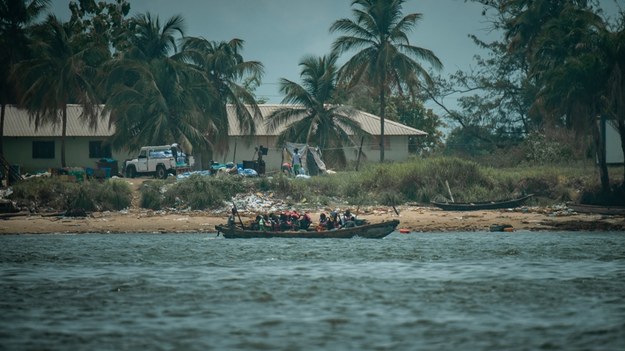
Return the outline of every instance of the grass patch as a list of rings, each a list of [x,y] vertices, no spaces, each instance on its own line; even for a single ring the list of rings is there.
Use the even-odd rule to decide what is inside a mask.
[[[446,181],[456,202],[468,202],[509,199],[524,194],[534,194],[534,203],[544,205],[569,201],[602,201],[606,199],[617,204],[625,191],[620,183],[614,183],[612,194],[598,196],[598,172],[592,163],[581,163],[555,166],[525,164],[513,167],[496,168],[453,157],[434,157],[394,163],[370,163],[363,166],[361,171],[348,171],[318,176],[307,179],[287,177],[280,173],[272,177],[248,178],[236,176],[210,177],[195,175],[181,181],[171,180],[149,180],[144,182],[141,188],[140,207],[156,210],[167,208],[201,210],[221,207],[238,193],[269,192],[293,203],[302,202],[327,207],[346,203],[358,206],[374,205],[395,206],[408,202],[425,204],[450,198]],[[54,178],[35,178],[19,182],[13,186],[13,194],[9,197],[21,207],[26,207],[34,211],[58,211],[79,208],[89,211],[118,210],[129,207],[131,203],[131,189],[126,181],[110,179],[104,182],[88,181],[81,183],[64,181]],[[622,177],[622,167],[610,168],[612,180]]]
[[[104,182],[94,181],[75,182],[62,180],[58,177],[43,178],[43,177],[21,181],[13,186],[13,192],[10,197],[21,207],[26,207],[35,212],[42,212],[63,211],[75,209],[81,209],[89,211],[121,210],[130,206],[132,195],[130,187],[125,181],[110,179]]]

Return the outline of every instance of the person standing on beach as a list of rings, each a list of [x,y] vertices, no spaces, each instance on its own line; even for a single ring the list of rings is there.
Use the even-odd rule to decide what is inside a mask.
[[[299,151],[297,147],[296,149],[295,147],[294,152],[292,159],[292,165],[294,174],[296,175],[300,174],[301,164],[301,156],[299,155]]]

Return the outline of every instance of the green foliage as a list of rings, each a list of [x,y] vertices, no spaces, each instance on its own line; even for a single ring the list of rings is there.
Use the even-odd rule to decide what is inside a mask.
[[[329,165],[333,167],[345,167],[346,159],[344,148],[350,141],[366,134],[358,123],[350,116],[356,111],[343,105],[334,103],[337,96],[337,88],[338,70],[336,64],[337,56],[333,54],[321,57],[306,57],[299,63],[302,68],[300,76],[304,83],[300,85],[287,79],[281,79],[280,88],[285,95],[283,103],[296,105],[277,109],[267,117],[269,130],[274,130],[282,126],[286,126],[277,138],[276,145],[283,145],[287,142],[293,142],[311,144],[327,150],[325,158]]]
[[[442,63],[433,52],[410,44],[408,40],[408,32],[414,29],[421,16],[418,14],[403,15],[403,4],[405,0],[396,1],[352,1],[354,20],[348,19],[340,19],[332,24],[329,31],[341,34],[333,44],[333,52],[340,54],[354,51],[358,51],[341,67],[339,81],[348,81],[350,86],[355,86],[359,84],[370,84],[378,95],[380,111],[385,111],[387,103],[386,96],[394,89],[401,91],[406,89],[413,94],[423,86],[431,84],[432,80],[428,72],[417,60],[426,62],[436,69],[442,68]],[[384,144],[380,149],[380,161],[384,162]]]
[[[564,144],[552,138],[547,138],[543,133],[531,133],[526,139],[523,144],[525,151],[526,160],[535,163],[540,164],[557,163],[568,160],[571,160],[574,155],[573,145],[569,144]]]
[[[58,177],[50,178],[34,178],[16,183],[13,187],[13,192],[10,198],[14,200],[21,206],[25,206],[36,211],[57,211],[67,209],[71,199],[76,197],[80,186],[76,183],[63,181]]]
[[[108,179],[99,187],[99,191],[96,197],[98,203],[101,210],[121,210],[131,206],[132,197],[132,193],[129,183],[123,180]]]
[[[142,184],[140,190],[141,196],[140,207],[155,210],[160,210],[163,206],[164,195],[161,191],[161,187],[165,186],[165,181],[147,181]]]
[[[73,198],[69,199],[70,201],[69,205],[67,210],[77,209],[81,209],[85,211],[92,211],[96,210],[96,206],[94,194],[98,192],[96,189],[100,185],[92,186],[88,186],[91,184],[80,184],[77,192]]]
[[[427,135],[410,138],[409,149],[410,153],[426,154],[430,153],[442,147],[443,143],[443,134],[440,130],[445,126],[440,118],[433,113],[432,110],[427,110],[421,101],[412,98],[400,96],[392,96],[389,100],[386,114],[388,119],[394,120],[411,127],[424,131]]]
[[[177,181],[173,183],[169,181],[156,181],[144,182],[141,191],[141,207],[148,208],[156,210],[164,208],[169,208],[201,210],[220,207],[226,201],[230,199],[238,193],[244,192],[248,190],[249,186],[243,178],[237,177],[208,177],[197,175],[194,175],[182,181]]]
[[[165,208],[202,210],[221,207],[228,203],[233,196],[243,193],[270,192],[276,197],[285,199],[295,206],[302,203],[328,207],[345,204],[352,206],[364,206],[373,205],[396,206],[407,202],[427,204],[431,201],[438,201],[451,198],[450,190],[455,202],[467,202],[506,199],[524,194],[534,194],[534,202],[543,205],[568,201],[609,201],[617,204],[622,197],[623,187],[614,186],[612,193],[601,193],[594,178],[595,166],[591,163],[573,163],[566,165],[550,166],[535,164],[518,165],[506,168],[493,168],[457,158],[436,157],[395,163],[369,163],[359,172],[352,171],[313,177],[309,179],[293,178],[278,174],[274,177],[244,178],[236,176],[210,177],[196,175],[182,181],[162,180],[149,180],[142,183],[140,207],[156,210]],[[118,210],[129,207],[132,199],[130,186],[123,180],[87,181],[81,183],[62,181],[59,177],[47,178],[35,178],[14,184],[11,198],[21,207],[27,207],[37,211],[56,211],[74,209],[91,211]]]
[[[96,181],[85,181],[81,183],[63,180],[57,176],[49,178],[35,178],[19,182],[13,186],[13,193],[10,197],[22,205],[37,211],[57,211],[75,209],[82,209],[86,211],[96,211],[121,210],[130,206],[132,195],[130,187],[126,182],[119,180],[108,180],[103,183]]]

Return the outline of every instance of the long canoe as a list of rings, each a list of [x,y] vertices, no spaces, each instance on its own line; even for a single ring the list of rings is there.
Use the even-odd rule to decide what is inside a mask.
[[[574,211],[580,213],[586,213],[606,215],[625,215],[625,207],[623,206],[594,205],[578,204],[568,204],[567,206]]]
[[[399,224],[399,220],[392,220],[379,223],[362,225],[354,227],[333,230],[321,231],[308,230],[304,231],[269,231],[247,230],[236,227],[224,225],[218,225],[215,227],[218,233],[222,233],[225,238],[238,238],[242,239],[253,238],[341,238],[351,238],[356,237],[378,239],[383,238],[392,233]]]
[[[515,199],[499,201],[473,202],[470,203],[440,202],[430,202],[434,205],[444,210],[449,211],[468,211],[481,210],[502,209],[519,207],[521,205],[528,199],[534,195],[532,194]]]

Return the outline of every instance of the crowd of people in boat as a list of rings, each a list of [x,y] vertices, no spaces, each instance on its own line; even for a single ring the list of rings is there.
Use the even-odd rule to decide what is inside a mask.
[[[354,215],[348,209],[340,216],[339,211],[333,211],[328,215],[321,213],[318,221],[313,227],[313,222],[311,217],[308,212],[300,213],[296,211],[285,211],[278,213],[258,214],[253,222],[247,225],[245,229],[264,231],[288,231],[311,230],[321,231],[355,227],[358,221]],[[236,226],[237,209],[233,207],[232,213],[228,220],[228,226]]]

